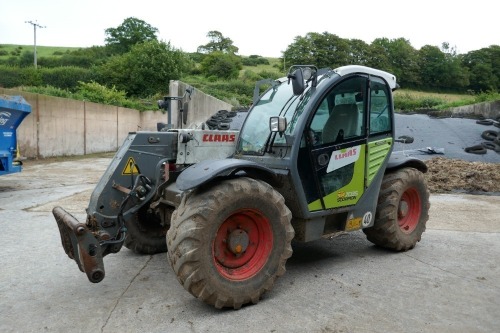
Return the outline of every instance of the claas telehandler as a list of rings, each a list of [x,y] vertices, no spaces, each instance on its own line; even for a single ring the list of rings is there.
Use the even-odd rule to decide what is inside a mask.
[[[331,69],[320,69],[310,65],[291,66],[286,77],[269,81],[266,90],[256,98],[239,129],[215,129],[204,127],[130,133],[114,157],[90,197],[86,221],[79,222],[61,207],[53,208],[65,252],[95,284],[105,277],[103,257],[119,251],[124,246],[138,253],[153,254],[168,251],[168,260],[180,284],[194,296],[217,308],[230,307],[237,309],[248,303],[257,303],[263,294],[271,289],[277,277],[285,273],[285,263],[292,254],[292,241],[306,242],[362,229],[371,243],[397,251],[411,250],[420,240],[428,219],[429,193],[423,175],[428,169],[421,160],[392,153],[395,142],[411,142],[411,137],[395,137],[393,92],[398,86],[394,75],[377,69],[352,65]]]

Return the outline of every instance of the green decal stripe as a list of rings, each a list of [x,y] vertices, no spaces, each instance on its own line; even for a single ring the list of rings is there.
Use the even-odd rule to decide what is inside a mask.
[[[368,152],[367,175],[367,186],[369,185],[378,172],[390,149],[392,144],[392,137],[387,139],[371,142],[368,145]]]

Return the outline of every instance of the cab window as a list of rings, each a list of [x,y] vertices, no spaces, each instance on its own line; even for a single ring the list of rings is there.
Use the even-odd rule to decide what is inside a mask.
[[[345,142],[358,137],[364,136],[365,132],[363,124],[364,104],[364,97],[366,89],[366,77],[353,77],[341,83],[332,90],[323,100],[320,104],[312,120],[310,127],[311,133],[308,135],[315,136],[315,144],[336,144]]]
[[[391,117],[390,113],[391,105],[390,92],[388,87],[382,79],[373,77],[371,80],[370,93],[370,134],[373,135],[390,132],[392,128]]]

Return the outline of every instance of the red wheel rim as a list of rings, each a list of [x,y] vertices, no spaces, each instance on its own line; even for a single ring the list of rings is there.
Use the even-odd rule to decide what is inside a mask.
[[[244,280],[250,278],[259,272],[267,262],[273,247],[273,236],[271,226],[267,217],[259,211],[252,209],[243,209],[232,213],[222,224],[218,230],[213,245],[213,258],[218,272],[227,279],[236,280]]]
[[[408,188],[403,194],[400,201],[398,209],[398,222],[400,228],[404,233],[409,234],[415,230],[419,222],[420,217],[421,213],[421,202],[419,194],[416,188]]]

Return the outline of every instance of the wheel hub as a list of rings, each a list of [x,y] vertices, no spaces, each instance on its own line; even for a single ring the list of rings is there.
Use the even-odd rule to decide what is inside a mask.
[[[245,252],[247,248],[249,243],[249,239],[248,235],[244,230],[240,229],[236,229],[231,232],[228,237],[227,246],[228,244],[228,249],[234,254],[238,256]]]
[[[400,219],[406,217],[408,213],[409,207],[408,208],[408,204],[406,201],[402,200],[399,204],[398,211],[398,216]]]
[[[266,216],[256,209],[249,209],[245,208],[233,212],[220,226],[215,236],[213,243],[213,258],[218,272],[223,276],[231,280],[244,280],[253,276],[259,272],[266,263],[273,249],[273,235],[269,220]]]
[[[398,220],[399,226],[402,232],[409,234],[413,232],[416,228],[419,222],[420,217],[421,213],[421,202],[419,194],[416,188],[412,187],[413,188],[409,188],[403,193],[398,206]]]

